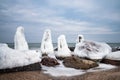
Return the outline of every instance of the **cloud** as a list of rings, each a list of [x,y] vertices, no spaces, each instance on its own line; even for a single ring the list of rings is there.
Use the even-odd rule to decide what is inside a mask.
[[[2,11],[4,14],[5,15],[11,16],[12,17],[14,21],[22,21],[36,23],[40,23],[46,25],[43,27],[47,27],[46,26],[54,31],[62,31],[62,32],[66,31],[79,32],[86,34],[108,34],[113,33],[115,32],[111,32],[113,31],[107,27],[104,27],[104,29],[101,28],[101,26],[97,26],[97,24],[88,22],[88,21],[72,20],[65,18],[66,17],[56,16],[60,13],[58,13],[54,10],[42,7],[43,8],[22,8],[25,6],[21,5],[17,5],[15,8],[14,6]],[[87,33],[83,33],[85,32],[87,32]]]
[[[114,6],[106,7],[106,5],[101,3],[99,4],[100,1],[98,2],[95,0],[53,0],[38,1],[32,0],[25,0],[23,1],[19,0],[15,0],[12,2],[4,1],[3,0],[0,4],[0,25],[4,26],[7,28],[16,30],[14,29],[19,25],[23,25],[27,30],[27,35],[30,40],[31,39],[29,35],[28,35],[31,31],[33,37],[35,35],[36,37],[40,35],[37,34],[42,34],[43,30],[47,28],[49,28],[54,32],[52,33],[59,32],[55,34],[55,37],[58,33],[60,34],[64,33],[68,35],[72,35],[71,37],[76,35],[77,34],[83,34],[87,35],[94,34],[103,34],[107,35],[114,34],[120,34],[119,32],[119,28],[115,30],[111,24],[113,24],[117,23],[117,28],[120,24],[119,25],[120,17],[120,12],[114,9]],[[16,1],[15,3],[13,2],[15,1]],[[10,27],[13,26],[15,27]],[[104,2],[103,0],[102,2]],[[110,22],[112,23],[109,23]]]
[[[93,1],[95,0],[73,0],[75,1],[71,0],[62,0],[58,1],[54,0],[48,0],[48,4],[52,5],[53,6],[60,6],[61,7],[74,9],[87,12],[88,11],[95,9],[95,4],[93,4]]]
[[[58,0],[60,1],[52,0],[48,0],[48,4],[50,4],[52,6],[57,7],[61,7],[66,10],[66,9],[70,9],[75,12],[79,14],[83,13],[84,14],[88,17],[93,18],[97,19],[96,18],[101,20],[101,19],[103,20],[104,19],[116,21],[120,21],[120,12],[119,10],[115,10],[115,9],[117,5],[114,5],[118,2],[119,4],[119,1],[116,1],[116,2],[112,0],[107,1],[103,1],[89,0],[73,0],[75,1],[71,0]],[[110,7],[107,7],[108,6]]]

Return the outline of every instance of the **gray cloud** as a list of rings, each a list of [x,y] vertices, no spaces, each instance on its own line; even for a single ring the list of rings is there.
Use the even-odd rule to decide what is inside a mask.
[[[120,7],[118,4],[119,1],[117,1],[113,3],[112,0],[109,1],[109,5],[107,1],[98,1],[98,2],[94,0],[88,1],[90,0],[75,0],[74,2],[71,0],[61,0],[56,2],[56,0],[47,0],[43,1],[39,0],[23,0],[25,1],[17,0],[10,1],[8,0],[1,0],[0,3],[0,42],[13,42],[13,39],[15,31],[18,26],[22,26],[25,28],[25,32],[27,40],[30,42],[41,42],[42,34],[43,36],[43,31],[48,28],[52,30],[53,40],[55,42],[57,42],[57,38],[60,34],[64,34],[66,35],[69,42],[74,42],[77,35],[79,34],[83,34],[88,37],[87,39],[102,41],[108,41],[112,42],[117,41],[119,42],[119,38],[117,36],[120,34],[119,29],[120,31],[119,25],[120,27],[120,14],[119,7]],[[106,37],[110,36],[109,38]],[[98,37],[100,36],[101,38]],[[103,39],[102,37],[103,35]],[[114,37],[114,41],[113,39]]]

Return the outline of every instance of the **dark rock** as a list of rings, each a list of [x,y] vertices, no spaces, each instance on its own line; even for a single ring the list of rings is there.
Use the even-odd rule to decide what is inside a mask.
[[[89,69],[95,67],[99,66],[98,65],[96,62],[89,60],[82,59],[78,57],[74,56],[70,57],[65,58],[63,62],[64,66],[73,68],[78,69]]]
[[[24,66],[12,68],[2,69],[0,69],[0,73],[5,73],[14,72],[27,71],[34,71],[41,70],[41,66],[39,62],[37,63],[36,63]]]
[[[55,57],[59,60],[64,60],[66,58],[64,57],[57,57],[57,56]]]
[[[70,47],[68,48],[72,51],[74,51],[75,47]]]
[[[49,66],[49,67],[51,66],[55,67],[53,66],[59,65],[58,61],[56,59],[48,57],[49,56],[44,56],[46,57],[42,58],[41,63],[42,65]]]
[[[60,57],[56,56],[57,59],[60,60],[64,60],[65,58],[69,58],[67,57]]]
[[[54,51],[58,51],[58,48],[55,48]]]
[[[80,58],[93,61],[95,62],[99,62],[103,59],[92,59],[85,57],[80,57]]]
[[[67,47],[71,50],[69,51],[74,51],[75,47]],[[53,49],[56,51],[58,51],[58,48]]]
[[[112,52],[119,51],[120,51],[120,47],[113,47],[112,50]]]
[[[47,56],[48,56],[48,54],[44,54],[46,53],[42,54],[42,57]]]
[[[109,64],[113,65],[120,66],[120,60],[112,60],[108,59],[104,59],[100,62],[103,63]]]

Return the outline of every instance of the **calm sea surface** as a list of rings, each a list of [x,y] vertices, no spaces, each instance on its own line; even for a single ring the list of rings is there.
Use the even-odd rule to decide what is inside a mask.
[[[28,43],[30,49],[40,50],[38,49],[40,49],[40,45],[42,44],[38,43]],[[114,47],[120,47],[120,43],[106,43],[109,45],[113,48]],[[68,43],[68,46],[71,47],[75,47],[75,43]],[[7,43],[9,47],[14,48],[14,44],[12,43]],[[58,47],[57,46],[57,43],[53,43],[54,48]]]

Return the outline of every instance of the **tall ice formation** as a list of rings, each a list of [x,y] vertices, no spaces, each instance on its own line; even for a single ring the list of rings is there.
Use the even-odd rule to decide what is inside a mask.
[[[66,57],[71,56],[71,52],[68,47],[66,40],[65,35],[60,35],[58,38],[58,52],[56,54],[57,57]]]
[[[44,31],[43,39],[42,37],[41,50],[42,54],[47,54],[55,52],[54,51],[52,41],[51,34],[51,30],[47,29]]]
[[[15,32],[14,43],[14,48],[17,50],[28,50],[28,44],[25,38],[24,31],[24,29],[21,25],[19,28],[18,26],[16,33]]]
[[[76,46],[74,51],[74,55],[76,55],[80,57],[85,57],[91,59],[99,59],[99,60],[103,58],[108,54],[111,52],[111,47],[105,43],[98,42],[92,41],[85,41],[82,35],[78,35]]]

